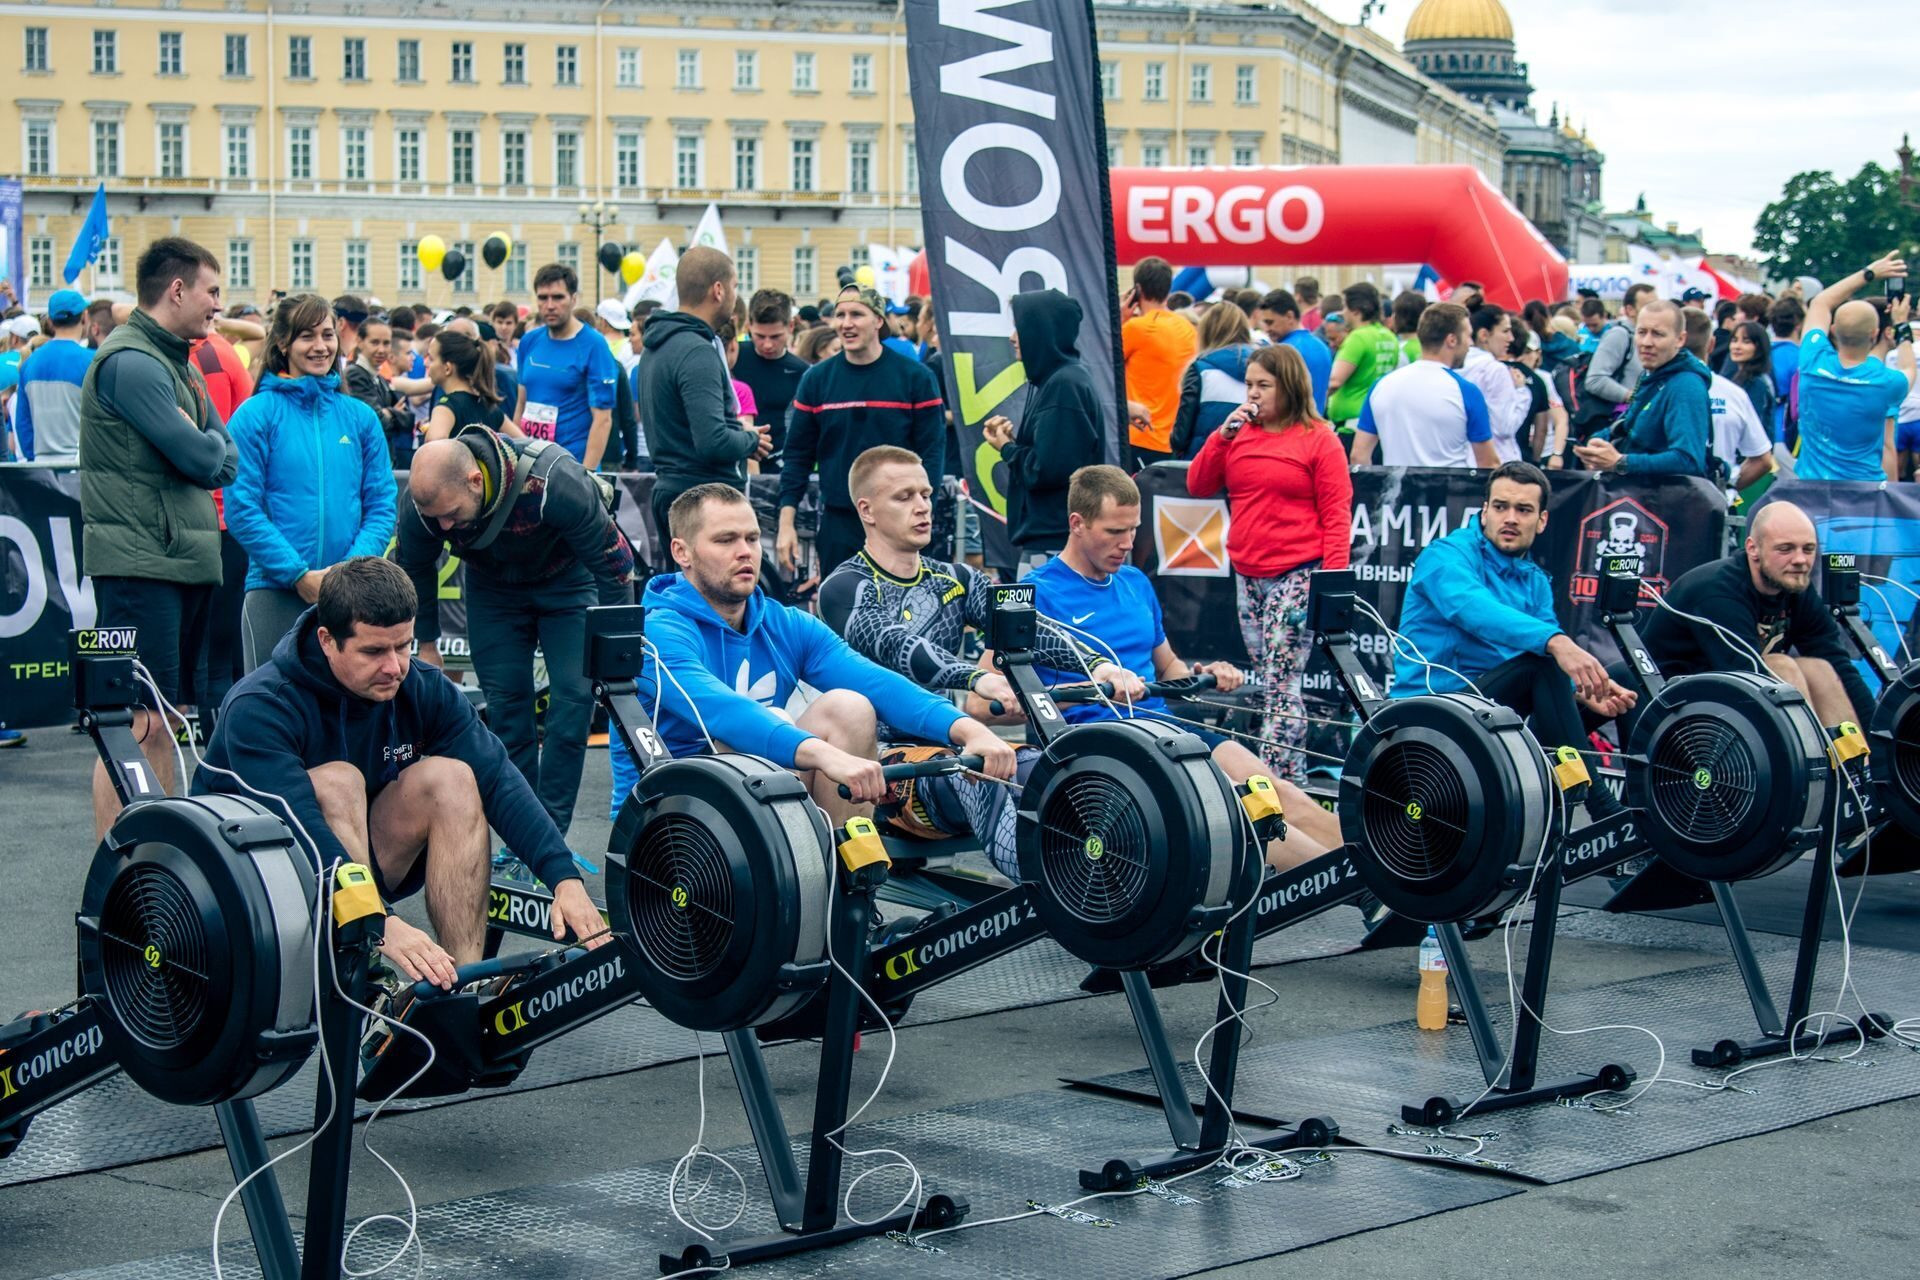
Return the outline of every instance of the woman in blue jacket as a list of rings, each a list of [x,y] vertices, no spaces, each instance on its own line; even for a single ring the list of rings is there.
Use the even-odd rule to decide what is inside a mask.
[[[1170,440],[1174,457],[1194,460],[1207,440],[1236,408],[1246,402],[1246,371],[1256,348],[1252,345],[1249,323],[1244,311],[1233,302],[1224,300],[1211,305],[1198,325],[1199,355],[1183,373],[1179,404]]]
[[[268,661],[277,642],[316,598],[328,567],[354,556],[384,556],[396,526],[396,488],[381,424],[372,408],[342,391],[338,370],[339,344],[330,303],[314,294],[286,298],[275,311],[264,354],[264,366],[253,394],[235,413],[227,428],[239,451],[238,473],[224,494],[228,527],[245,549],[249,560],[242,616],[243,661],[248,672]]]

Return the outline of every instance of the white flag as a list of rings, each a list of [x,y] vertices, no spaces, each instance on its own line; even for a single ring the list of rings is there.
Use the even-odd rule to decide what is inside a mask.
[[[675,277],[678,256],[669,239],[663,239],[648,259],[644,272],[629,290],[623,300],[630,312],[639,302],[650,299],[659,302],[665,309],[674,310],[678,308],[678,295]]]
[[[693,234],[691,245],[711,247],[730,257],[731,253],[716,203],[709,202]]]

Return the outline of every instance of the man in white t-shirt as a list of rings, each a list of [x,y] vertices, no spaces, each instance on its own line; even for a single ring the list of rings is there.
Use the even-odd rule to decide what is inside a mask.
[[[1471,347],[1469,314],[1459,304],[1443,303],[1426,308],[1417,328],[1421,359],[1387,374],[1372,389],[1356,424],[1351,454],[1354,466],[1372,463],[1377,443],[1382,465],[1399,466],[1496,468],[1499,464],[1486,399],[1478,387],[1457,372]]]
[[[1745,389],[1725,376],[1713,374],[1709,386],[1710,437],[1709,446],[1712,456],[1724,466],[1725,484],[1736,494],[1766,475],[1772,467],[1772,441],[1770,431],[1761,424],[1757,410]],[[1685,349],[1704,362],[1712,342],[1712,319],[1701,308],[1689,307],[1683,311]]]

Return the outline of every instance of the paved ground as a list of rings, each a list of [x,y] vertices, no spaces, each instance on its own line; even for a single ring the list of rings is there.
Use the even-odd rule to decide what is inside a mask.
[[[1708,1266],[1758,1276],[1910,1274],[1920,1227],[1920,1100],[1890,1104],[1209,1274],[1241,1276],[1497,1277],[1667,1275]],[[690,1139],[691,1064],[382,1119],[375,1142],[395,1155],[422,1204],[508,1187],[556,1183],[679,1154]],[[0,753],[0,858],[6,859],[7,893],[0,900],[0,1010],[58,1002],[73,992],[71,919],[91,850],[84,784],[90,756],[83,739],[40,730],[28,750]],[[0,1280],[13,1280],[206,1245],[217,1203],[232,1185],[222,1153],[210,1152],[110,1172],[0,1189]],[[894,1114],[1030,1091],[1064,1075],[1098,1074],[1138,1064],[1138,1045],[1120,999],[1111,997],[1004,1013],[904,1032],[895,1074],[873,1114]],[[1411,955],[1392,953],[1295,964],[1278,971],[1284,1003],[1254,1016],[1262,1039],[1284,1041],[1406,1018],[1416,990]],[[1566,938],[1556,980],[1567,989],[1716,962],[1711,952],[1647,950]],[[796,1045],[769,1051],[775,1078],[796,1115],[812,1085],[813,1049]],[[605,755],[592,752],[576,844],[590,850],[604,845],[605,821],[594,821],[605,786]],[[749,1137],[724,1074],[713,1089],[708,1143],[720,1149]],[[357,1161],[353,1212],[393,1210],[402,1200],[382,1169]],[[1186,987],[1165,1001],[1174,1032],[1206,1025],[1208,992]],[[283,1165],[290,1202],[304,1194],[303,1161]]]

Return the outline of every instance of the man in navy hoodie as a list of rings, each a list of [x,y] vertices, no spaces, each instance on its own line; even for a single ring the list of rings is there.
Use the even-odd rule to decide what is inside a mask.
[[[645,593],[646,631],[652,647],[638,683],[643,706],[657,706],[656,726],[671,755],[686,756],[711,748],[760,756],[801,774],[819,805],[837,825],[887,796],[878,759],[877,718],[905,736],[983,756],[985,773],[1011,780],[1016,768],[1015,750],[984,725],[962,714],[950,701],[859,655],[813,614],[776,603],[759,590],[760,529],[753,507],[737,489],[717,483],[695,486],[676,499],[670,512],[671,552],[682,572],[652,578]],[[788,713],[788,702],[802,683],[820,693],[797,717]],[[837,796],[840,783],[852,792],[851,802]],[[616,804],[625,795],[616,776]]]
[[[565,840],[499,741],[480,721],[456,686],[433,668],[410,659],[417,596],[405,571],[390,561],[365,555],[330,568],[315,603],[279,643],[270,662],[251,672],[228,692],[193,791],[278,797],[281,811],[299,824],[322,867],[349,860],[368,866],[389,903],[426,889],[428,913],[438,940],[395,916],[388,918],[382,954],[410,980],[428,979],[450,989],[457,966],[483,958],[491,824],[554,892],[554,937],[603,935],[605,924],[586,893]]]

